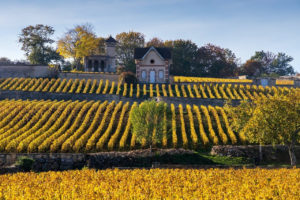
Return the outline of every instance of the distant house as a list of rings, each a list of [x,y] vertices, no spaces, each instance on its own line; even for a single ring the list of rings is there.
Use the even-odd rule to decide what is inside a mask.
[[[110,36],[109,38],[105,40],[105,46],[106,54],[104,55],[96,55],[86,56],[84,59],[84,70],[88,72],[116,72],[116,46],[117,42],[114,38]]]
[[[300,73],[296,73],[295,75],[285,76],[280,76],[281,79],[287,79],[296,80],[300,80]]]
[[[136,65],[136,75],[139,82],[144,83],[165,83],[169,81],[169,70],[170,66],[172,63],[171,57],[171,53],[170,49],[166,48],[147,47],[149,48],[136,48],[134,52],[134,57]]]

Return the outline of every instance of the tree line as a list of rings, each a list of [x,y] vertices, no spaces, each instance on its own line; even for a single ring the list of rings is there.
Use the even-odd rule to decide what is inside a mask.
[[[273,76],[292,75],[296,73],[290,63],[294,59],[290,56],[281,52],[276,54],[268,51],[256,51],[253,56],[244,63],[240,63],[234,52],[227,48],[223,48],[213,44],[209,44],[199,47],[194,41],[181,39],[164,41],[159,38],[155,37],[146,42],[144,33],[130,31],[120,33],[116,35],[117,45],[116,49],[117,55],[117,62],[119,66],[123,66],[125,70],[135,72],[134,49],[140,47],[148,47],[152,46],[170,48],[172,53],[173,64],[171,65],[170,72],[173,75],[213,77],[232,77],[240,75],[247,75],[252,77],[265,76]],[[59,63],[66,67],[66,60],[71,60],[70,64],[72,69],[83,70],[83,60],[85,56],[101,54],[105,54],[105,38],[97,36],[92,25],[88,24],[76,25],[68,30],[56,41],[53,40],[54,28],[47,25],[38,24],[36,25],[23,28],[19,37],[19,42],[22,46],[21,49],[25,52],[25,56],[31,64],[37,64],[46,65],[52,63]]]

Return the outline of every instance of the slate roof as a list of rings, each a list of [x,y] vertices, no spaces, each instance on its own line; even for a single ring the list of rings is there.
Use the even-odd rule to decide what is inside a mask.
[[[135,48],[134,53],[134,59],[140,59],[148,52],[151,47],[146,47],[148,48]],[[158,48],[154,47],[161,56],[165,59],[171,59],[171,50],[168,48]]]
[[[105,40],[106,42],[117,43],[117,42],[111,35],[109,38]]]

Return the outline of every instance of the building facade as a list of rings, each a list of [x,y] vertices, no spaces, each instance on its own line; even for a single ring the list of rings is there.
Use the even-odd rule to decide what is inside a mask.
[[[171,57],[171,53],[170,49],[166,48],[147,47],[149,48],[136,48],[134,52],[134,55],[136,67],[136,76],[139,82],[144,83],[165,83],[169,82],[169,70],[170,66],[172,63]]]
[[[86,56],[84,59],[84,70],[88,72],[116,72],[116,48],[117,42],[114,38],[110,36],[109,38],[105,40],[105,50],[106,54],[104,55],[96,55]]]

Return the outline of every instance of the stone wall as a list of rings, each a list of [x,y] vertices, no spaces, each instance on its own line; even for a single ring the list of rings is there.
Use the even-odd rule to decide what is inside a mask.
[[[49,66],[43,66],[25,65],[0,65],[0,78],[17,77],[39,77],[49,77],[51,72],[50,71],[48,67]]]
[[[253,79],[253,83],[251,84],[256,85],[262,85],[262,81],[263,79],[267,80],[268,85],[267,83],[267,85],[271,87],[272,86],[290,87],[300,87],[300,80],[294,79],[294,85],[276,85],[276,78],[256,78],[258,79]],[[278,79],[280,79],[279,77]]]
[[[98,73],[80,73],[64,72],[60,72],[58,76],[59,78],[64,79],[64,78],[67,79],[101,79],[118,82],[119,76],[118,74]]]
[[[232,146],[230,146],[232,145],[225,145],[221,146],[214,146],[211,151],[211,154],[214,155],[226,156],[235,157],[244,157],[257,160],[259,157],[259,146],[257,145]],[[276,145],[275,147],[271,145],[263,145],[262,148],[262,152],[263,162],[280,162],[289,163],[290,161],[288,150],[287,146],[281,145]],[[299,161],[300,158],[300,146],[296,146],[295,149],[296,156]]]
[[[121,152],[105,152],[85,154],[77,153],[46,153],[16,154],[12,153],[0,154],[0,174],[3,168],[4,169],[15,164],[19,157],[25,156],[31,158],[35,161],[33,165],[33,171],[46,171],[53,170],[55,171],[60,170],[79,169],[85,166],[90,168],[101,169],[116,167],[150,167],[152,163],[152,156],[149,150],[133,150],[135,151]],[[155,154],[163,157],[168,156],[172,157],[173,156],[185,154],[195,154],[195,152],[190,150],[178,149],[155,149]]]
[[[139,103],[146,100],[152,100],[149,98],[134,98],[124,97],[119,95],[101,94],[85,94],[79,93],[81,94],[63,93],[55,93],[27,91],[18,91],[0,90],[0,100],[9,99],[21,99],[25,100],[29,99],[33,100],[35,99],[40,100],[44,99],[44,100],[48,99],[53,100],[79,100],[81,101],[86,100],[90,100],[113,101],[113,100],[117,101],[130,102],[130,103],[137,102]],[[187,104],[203,105],[208,106],[208,105],[217,106],[223,106],[226,100],[220,99],[203,99],[193,98],[161,97],[157,98],[153,98],[159,101],[163,101],[169,104],[173,103],[177,107],[180,103],[184,106]],[[233,105],[238,105],[240,101],[238,100],[232,100]]]
[[[0,173],[7,173],[7,169],[15,164],[19,157],[24,156],[31,158],[35,160],[33,167],[33,171],[39,171],[79,169],[85,167],[99,169],[103,169],[117,167],[150,167],[155,162],[160,162],[166,164],[174,164],[178,163],[178,156],[189,158],[190,165],[199,158],[197,152],[191,150],[179,149],[153,149],[154,152],[151,154],[148,148],[143,150],[138,150],[123,152],[104,152],[83,154],[81,153],[32,153],[28,154],[24,153],[17,154],[13,153],[0,153]],[[214,146],[211,151],[211,154],[216,155],[225,156],[242,157],[254,159],[258,157],[259,155],[258,145],[231,146]],[[278,145],[275,150],[270,144],[262,148],[264,162],[272,162],[289,164],[289,154],[286,146]],[[296,146],[296,157],[300,160],[300,146]],[[204,160],[197,160],[201,163],[196,162],[199,164],[215,164]]]
[[[39,171],[59,170],[76,169],[82,168],[86,163],[86,155],[84,154],[69,154],[65,153],[47,154],[48,153],[41,154],[35,153],[37,154],[0,154],[0,168],[2,167],[9,166],[15,164],[18,158],[24,156],[29,157],[35,160],[33,167],[34,170]]]

